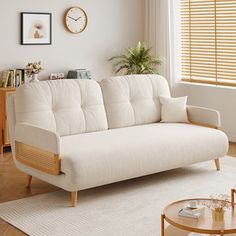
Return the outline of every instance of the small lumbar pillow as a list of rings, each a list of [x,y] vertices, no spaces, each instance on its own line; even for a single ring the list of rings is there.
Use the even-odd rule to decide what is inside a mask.
[[[186,103],[187,103],[187,96],[183,97],[174,98],[166,97],[161,97],[160,95],[159,100],[160,98],[161,108],[161,122],[168,123],[187,123],[189,122],[188,119]]]

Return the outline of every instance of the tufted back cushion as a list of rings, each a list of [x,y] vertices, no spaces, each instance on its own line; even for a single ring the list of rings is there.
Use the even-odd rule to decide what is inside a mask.
[[[166,80],[162,77],[158,75],[132,75],[126,76],[115,77],[103,80],[99,83],[102,89],[104,102],[108,121],[108,128],[119,128],[123,127],[156,122],[159,122],[161,118],[161,105],[159,100],[159,96],[164,96],[169,97],[170,95],[168,84]]]
[[[16,122],[26,122],[58,133],[62,136],[89,132],[105,130],[108,128],[100,85],[96,81],[90,80],[57,80],[55,81],[49,81],[29,83],[18,88],[15,95],[15,108]]]

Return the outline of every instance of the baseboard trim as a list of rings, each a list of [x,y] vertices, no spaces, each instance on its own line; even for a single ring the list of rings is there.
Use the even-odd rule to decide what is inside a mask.
[[[228,133],[226,133],[230,142],[236,142],[236,134]]]

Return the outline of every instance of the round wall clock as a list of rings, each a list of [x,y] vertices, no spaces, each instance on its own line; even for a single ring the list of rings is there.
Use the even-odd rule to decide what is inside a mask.
[[[66,27],[69,32],[76,34],[80,33],[84,31],[87,25],[88,20],[86,12],[81,8],[79,7],[70,7],[66,12],[64,18],[64,22]]]

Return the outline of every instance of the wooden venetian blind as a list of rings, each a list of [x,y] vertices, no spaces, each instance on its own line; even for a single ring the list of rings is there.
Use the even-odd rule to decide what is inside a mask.
[[[236,86],[236,0],[181,0],[181,14],[182,36],[182,78],[184,81],[222,85]]]

